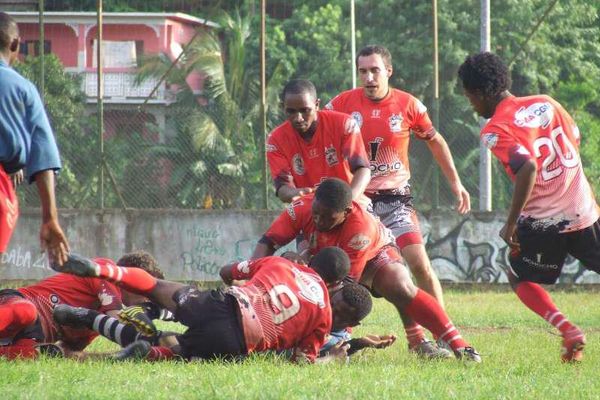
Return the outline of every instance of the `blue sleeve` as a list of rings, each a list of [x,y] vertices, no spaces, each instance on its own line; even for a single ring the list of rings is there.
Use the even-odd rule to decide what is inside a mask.
[[[33,183],[32,177],[38,172],[50,169],[55,170],[59,170],[61,166],[60,158],[57,146],[50,124],[40,97],[35,86],[31,84],[27,93],[26,106],[27,119],[30,125],[29,130],[31,134],[31,145],[26,167],[28,182]]]

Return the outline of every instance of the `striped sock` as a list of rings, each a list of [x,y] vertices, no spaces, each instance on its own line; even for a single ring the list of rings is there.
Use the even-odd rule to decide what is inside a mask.
[[[558,309],[553,302],[550,296],[545,289],[536,283],[524,281],[519,283],[515,288],[515,292],[521,301],[529,308],[559,330],[563,334],[571,330],[576,327],[570,323],[564,315]]]
[[[95,315],[89,327],[91,329],[108,339],[124,347],[137,340],[146,338],[142,334],[137,331],[134,326],[124,324],[112,317],[94,311]]]
[[[116,283],[123,288],[134,293],[141,294],[148,294],[153,290],[157,283],[157,279],[144,270],[134,267],[121,267],[107,260],[98,260],[97,264],[99,268],[98,276]]]
[[[413,321],[409,324],[404,326],[405,332],[409,347],[413,347],[417,345],[425,340],[425,336],[424,334],[423,327],[414,321]]]

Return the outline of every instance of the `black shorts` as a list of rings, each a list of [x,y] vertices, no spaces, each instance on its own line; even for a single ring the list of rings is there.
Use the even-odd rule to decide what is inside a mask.
[[[179,290],[174,294],[173,299],[177,305],[175,316],[177,320],[189,328],[182,334],[176,336],[181,348],[181,356],[188,359],[195,358],[209,359],[216,358],[234,359],[247,354],[243,331],[241,325],[237,300],[231,295],[223,293],[220,289],[207,291],[201,291],[192,287],[186,287]]]
[[[511,253],[510,258],[511,270],[520,280],[546,284],[554,284],[560,276],[566,257],[570,254],[581,262],[586,269],[600,273],[600,219],[588,228],[572,232],[560,233],[532,228],[531,224],[525,223],[519,223],[517,230],[517,235],[521,247],[520,252]]]
[[[42,328],[41,323],[39,316],[33,324],[26,327],[20,331],[12,338],[11,342],[15,342],[21,339],[31,339],[35,340],[40,343],[43,343],[45,340],[45,336]],[[21,298],[26,299],[19,291],[12,289],[2,289],[0,292],[0,304],[2,304],[2,299],[6,299],[12,297],[17,297]]]

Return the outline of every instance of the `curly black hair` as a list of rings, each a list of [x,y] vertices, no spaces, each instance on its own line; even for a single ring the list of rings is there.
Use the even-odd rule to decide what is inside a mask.
[[[462,80],[463,86],[467,91],[472,92],[479,91],[485,98],[492,98],[497,96],[503,92],[510,89],[512,83],[509,71],[507,67],[500,57],[490,52],[483,52],[467,56],[464,62],[459,68],[458,73],[459,78]]]
[[[313,97],[316,101],[317,97],[317,93],[316,88],[313,83],[309,80],[303,79],[293,79],[286,83],[282,91],[280,99],[283,103],[287,94],[298,94],[300,95],[306,93]]]
[[[312,257],[309,264],[321,277],[327,284],[331,284],[341,280],[347,275],[350,269],[350,261],[349,257],[343,249],[335,246],[328,247],[325,247],[319,251],[316,255]]]
[[[134,252],[123,255],[116,263],[118,265],[124,267],[132,267],[139,268],[144,270],[154,277],[158,279],[164,279],[164,275],[159,266],[156,260],[152,255],[147,252],[142,250],[139,250]]]
[[[372,298],[367,288],[357,283],[351,282],[345,284],[342,289],[342,296],[345,303],[353,308],[357,321],[364,319],[370,312],[372,308]]]
[[[351,206],[352,201],[352,192],[350,186],[342,180],[337,178],[328,178],[319,184],[315,192],[315,199],[319,201],[324,206],[336,212],[340,212]]]

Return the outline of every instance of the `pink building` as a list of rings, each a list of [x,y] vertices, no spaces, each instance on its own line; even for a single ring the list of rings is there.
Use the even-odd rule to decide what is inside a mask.
[[[164,129],[166,107],[174,101],[174,88],[170,88],[163,82],[158,84],[159,80],[155,78],[148,79],[139,85],[135,85],[136,70],[143,55],[164,53],[172,60],[176,59],[197,30],[209,30],[218,26],[213,22],[180,13],[103,13],[104,85],[104,98],[107,135],[122,129],[124,124],[130,124],[134,113],[139,120],[138,108],[158,85],[158,87],[144,109],[149,122],[153,122]],[[83,75],[83,89],[88,97],[89,111],[94,113],[97,93],[97,64],[96,53],[97,17],[95,12],[45,12],[44,17],[45,53],[54,53],[61,60],[67,71]],[[39,22],[38,12],[12,12],[11,15],[17,20],[22,40],[21,51],[23,55],[37,55],[39,51]],[[195,93],[201,93],[203,80],[200,75],[191,73],[187,79],[188,83]]]

